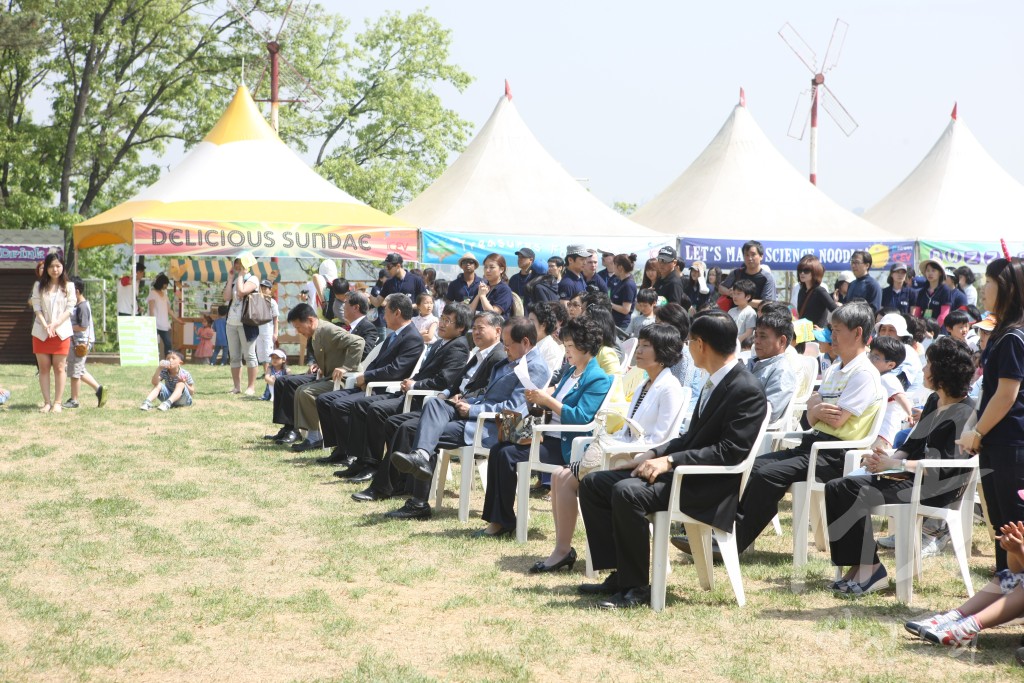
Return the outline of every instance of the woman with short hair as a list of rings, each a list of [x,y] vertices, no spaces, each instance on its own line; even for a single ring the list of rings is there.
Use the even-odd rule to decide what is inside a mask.
[[[807,254],[801,258],[797,265],[799,288],[796,304],[797,312],[797,319],[809,319],[815,327],[822,329],[828,325],[829,316],[839,305],[822,284],[825,269],[819,259],[815,255]]]

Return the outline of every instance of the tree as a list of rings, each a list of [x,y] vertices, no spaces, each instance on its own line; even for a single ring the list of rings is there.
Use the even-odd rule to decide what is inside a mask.
[[[628,216],[634,213],[638,207],[637,203],[633,202],[616,201],[613,205],[613,209],[624,216]]]

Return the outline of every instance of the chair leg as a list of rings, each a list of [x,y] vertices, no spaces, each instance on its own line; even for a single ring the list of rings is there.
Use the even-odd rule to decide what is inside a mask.
[[[782,536],[782,531],[780,519],[778,514],[776,514],[772,521],[772,524],[774,528],[775,532],[777,536]]]
[[[481,483],[482,490],[486,495],[487,481],[488,461],[486,457],[480,458],[475,457],[476,467]]]
[[[895,578],[897,599],[907,605],[911,605],[913,594],[913,587],[915,554],[919,554],[920,534],[915,534],[916,525],[910,517],[908,506],[901,505],[894,516],[895,526],[895,553],[896,571]]]
[[[460,468],[461,480],[459,496],[459,507],[458,518],[460,522],[468,522],[469,512],[469,508],[473,485],[474,466],[472,449],[463,449],[460,455]]]
[[[529,506],[530,462],[526,461],[517,464],[517,500],[516,539],[518,543],[522,544],[527,543]]]
[[[597,577],[597,573],[593,566],[592,556],[589,544],[589,539],[585,540],[586,550],[586,563],[585,576],[589,579],[593,579]],[[579,503],[577,499],[578,505],[578,514],[580,519],[582,519],[582,512],[579,507]]]
[[[959,511],[950,510],[947,519],[947,525],[950,531],[950,538],[965,586],[969,597],[973,597],[974,593],[973,583],[968,565],[968,548],[970,547],[965,545],[965,540],[962,534],[958,533],[962,525],[961,518],[964,516],[962,507]],[[973,515],[973,510],[971,510],[970,515]]]
[[[735,534],[729,533],[721,533],[716,531],[714,535],[718,542],[719,548],[722,554],[723,560],[738,606],[742,607],[746,604]]]
[[[654,611],[662,611],[666,603],[667,581],[667,571],[669,536],[671,524],[670,514],[666,511],[654,513],[654,527],[652,547],[652,575],[651,606]]]
[[[823,552],[829,552],[829,546],[827,532],[827,517],[825,509],[824,491],[811,491],[811,497],[812,505],[811,509],[812,521],[812,527],[814,531],[815,544],[818,551]]]
[[[794,544],[794,567],[803,567],[807,561],[807,550],[809,519],[809,493],[806,483],[798,483],[791,486],[792,498],[792,521]]]
[[[450,458],[450,451],[442,449],[435,469],[433,485],[434,489],[434,505],[435,511],[439,511],[442,506],[446,483],[449,470]]]
[[[699,583],[704,590],[713,590],[714,584],[714,578],[712,562],[713,558],[712,551],[711,530],[708,526],[690,522],[684,524],[687,537],[690,543],[694,563],[698,576]]]

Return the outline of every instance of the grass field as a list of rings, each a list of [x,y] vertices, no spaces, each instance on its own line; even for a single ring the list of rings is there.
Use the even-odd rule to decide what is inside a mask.
[[[477,488],[470,525],[458,523],[452,482],[446,507],[429,522],[386,522],[380,514],[401,504],[401,500],[359,505],[348,498],[356,489],[333,478],[330,471],[259,439],[271,429],[269,404],[231,395],[227,368],[193,367],[201,393],[194,408],[145,413],[138,410],[152,370],[96,365],[91,370],[112,392],[107,408],[85,407],[58,415],[38,414],[39,391],[32,366],[0,367],[0,384],[14,390],[14,401],[0,416],[0,681],[550,681],[752,681],[1020,681],[1024,672],[1012,662],[1022,629],[998,629],[982,634],[977,651],[950,653],[909,637],[901,626],[906,617],[958,605],[965,596],[951,553],[927,561],[912,609],[898,605],[892,589],[854,602],[834,598],[824,587],[832,572],[824,555],[813,551],[806,593],[790,592],[791,543],[788,508],[783,513],[784,537],[767,536],[742,561],[748,603],[738,609],[720,567],[714,592],[701,592],[693,568],[675,554],[666,611],[602,612],[574,592],[583,571],[538,578],[525,573],[531,562],[548,554],[553,534],[548,502],[533,500],[529,544],[474,539],[482,496]],[[978,588],[986,581],[993,562],[993,544],[978,526],[972,568]],[[577,548],[583,551],[582,523]]]

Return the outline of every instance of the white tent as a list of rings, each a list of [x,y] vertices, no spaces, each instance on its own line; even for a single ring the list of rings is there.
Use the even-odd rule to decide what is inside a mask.
[[[865,218],[876,224],[917,239],[960,241],[964,240],[993,242],[1001,238],[1018,239],[1024,227],[1024,187],[991,158],[963,121],[957,118],[955,106],[951,119],[941,136],[917,167],[893,190],[865,213]]]
[[[712,141],[689,167],[668,187],[634,214],[633,220],[655,230],[685,238],[820,242],[827,241],[868,241],[889,242],[899,240],[900,235],[875,226],[838,205],[796,171],[766,137],[742,102],[736,107]]]
[[[485,125],[454,163],[430,186],[397,213],[396,217],[425,231],[441,233],[459,243],[452,249],[469,249],[467,234],[500,251],[504,241],[513,247],[537,244],[552,251],[556,244],[577,243],[608,250],[628,249],[639,254],[674,242],[663,235],[639,226],[604,204],[582,186],[552,158],[533,135],[518,113],[507,88]],[[424,250],[431,256],[429,235],[424,238]],[[443,261],[442,252],[432,251],[435,260]]]

